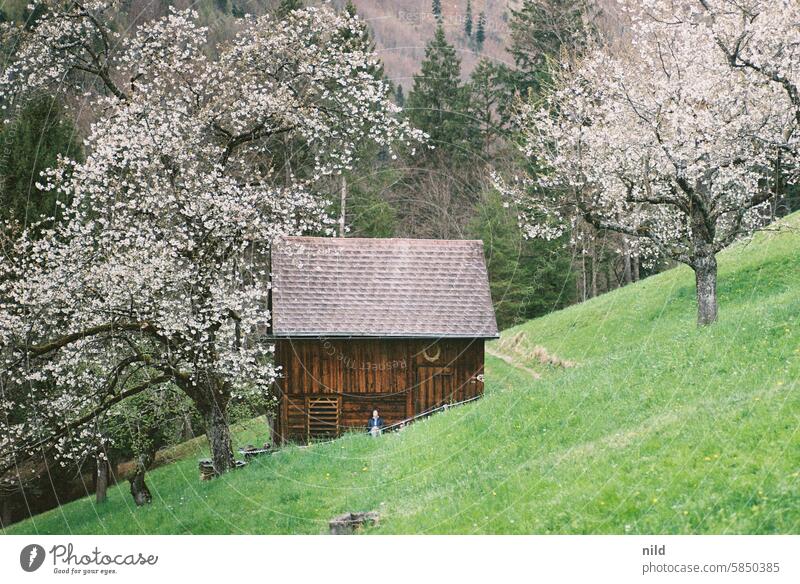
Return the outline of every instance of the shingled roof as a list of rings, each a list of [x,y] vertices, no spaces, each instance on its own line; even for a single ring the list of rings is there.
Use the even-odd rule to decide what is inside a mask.
[[[380,239],[348,238],[283,237],[273,243],[272,253],[273,293],[272,308],[274,337],[291,337],[344,336],[351,337],[465,337],[490,338],[498,336],[481,241],[465,240]]]

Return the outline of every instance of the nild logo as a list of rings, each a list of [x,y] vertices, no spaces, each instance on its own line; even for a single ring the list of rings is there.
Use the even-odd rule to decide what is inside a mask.
[[[41,567],[45,559],[45,551],[43,547],[37,544],[30,544],[23,548],[20,554],[20,564],[23,570],[27,572],[33,572]]]

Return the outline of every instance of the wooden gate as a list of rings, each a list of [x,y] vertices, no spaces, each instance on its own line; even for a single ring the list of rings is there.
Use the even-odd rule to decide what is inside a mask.
[[[337,436],[339,429],[339,415],[340,409],[338,397],[308,397],[306,402],[307,422],[307,440],[323,437],[328,438]]]
[[[414,393],[414,416],[454,401],[454,393],[452,368],[448,367],[418,366],[417,371],[417,381]]]

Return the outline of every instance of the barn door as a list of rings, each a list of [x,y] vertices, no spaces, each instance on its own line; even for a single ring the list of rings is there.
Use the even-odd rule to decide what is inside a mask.
[[[452,369],[447,367],[418,366],[417,371],[417,382],[415,390],[414,415],[423,413],[447,403],[452,403],[454,392]]]

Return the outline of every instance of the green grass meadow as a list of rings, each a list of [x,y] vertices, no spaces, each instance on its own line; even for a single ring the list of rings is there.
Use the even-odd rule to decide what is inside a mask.
[[[485,399],[456,408],[379,439],[357,434],[307,448],[291,447],[211,482],[199,482],[196,451],[147,475],[155,499],[148,508],[135,509],[126,483],[109,490],[109,499],[103,506],[86,497],[10,527],[7,534],[326,533],[329,518],[346,511],[379,510],[380,524],[365,533],[584,533],[735,534],[800,533],[800,214],[785,220],[782,232],[765,232],[720,254],[720,322],[703,330],[695,327],[694,280],[689,268],[673,269],[639,283],[508,330],[489,349],[514,360],[521,368],[487,355]],[[264,441],[267,427],[258,419],[237,429],[238,444]],[[544,365],[534,355],[536,346],[576,363],[575,367]]]

